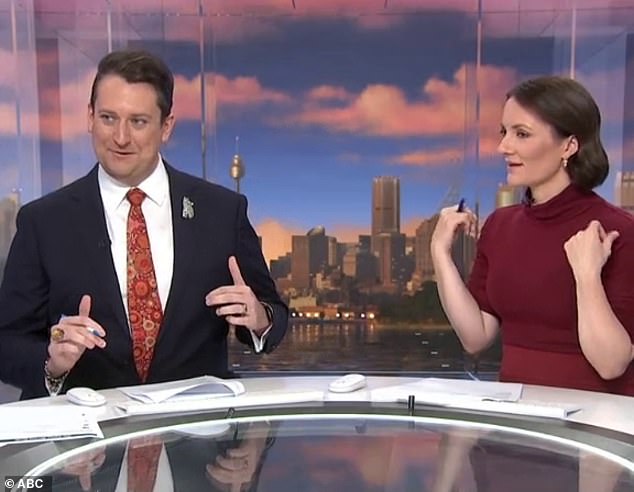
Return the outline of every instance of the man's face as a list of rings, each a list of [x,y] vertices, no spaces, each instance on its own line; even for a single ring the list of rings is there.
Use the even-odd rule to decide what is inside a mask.
[[[88,129],[92,136],[93,145],[97,158],[104,169],[111,177],[129,186],[136,186],[151,174],[157,165],[159,149],[170,137],[174,124],[174,117],[171,113],[162,123],[155,89],[148,83],[129,83],[117,75],[107,75],[101,79],[97,87],[94,108],[88,107]]]

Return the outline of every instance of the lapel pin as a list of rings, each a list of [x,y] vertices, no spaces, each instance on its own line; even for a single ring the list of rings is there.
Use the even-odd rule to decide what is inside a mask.
[[[190,200],[187,196],[183,196],[182,207],[182,218],[187,219],[193,219],[194,217],[194,202]]]

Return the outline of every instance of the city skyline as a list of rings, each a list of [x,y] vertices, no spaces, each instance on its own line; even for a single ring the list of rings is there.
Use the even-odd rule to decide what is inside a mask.
[[[290,13],[275,2],[260,0],[260,15],[238,15],[254,5],[238,1],[231,15],[205,18],[208,37],[201,46],[193,32],[199,20],[189,12],[165,18],[162,30],[150,23],[158,18],[149,1],[119,16],[111,48],[140,47],[159,53],[174,70],[176,128],[172,139],[164,148],[164,157],[178,168],[235,190],[231,171],[237,135],[245,174],[239,185],[249,201],[249,216],[262,240],[265,257],[270,261],[291,250],[292,238],[320,225],[341,241],[352,242],[371,228],[371,180],[378,175],[400,178],[401,232],[411,238],[422,221],[434,215],[453,191],[473,208],[477,202],[484,217],[494,209],[497,186],[505,181],[505,163],[496,153],[500,116],[505,92],[521,79],[544,73],[568,73],[570,33],[555,21],[571,11],[542,9],[522,1],[522,30],[514,29],[520,12],[501,3],[486,3],[479,59],[476,55],[478,24],[472,5],[450,6],[410,1],[379,10],[357,6],[340,11],[341,2],[323,2],[323,7]],[[86,125],[86,105],[96,62],[109,49],[98,13],[84,12],[76,24],[73,16],[55,21],[44,12],[34,20],[37,47],[19,46],[16,51],[0,40],[0,62],[9,69],[0,78],[0,198],[21,187],[25,203],[82,176],[95,164]],[[603,112],[605,144],[614,166],[600,194],[613,201],[619,172],[634,154],[626,128],[631,117],[624,113],[624,101],[632,90],[631,69],[634,51],[628,32],[617,38],[595,36],[596,19],[611,12],[607,1],[577,15],[575,76],[591,90]],[[63,42],[46,42],[47,32],[68,28]],[[85,29],[104,34],[102,38],[86,40]],[[128,22],[135,27],[135,35],[119,30]],[[626,23],[632,11],[625,9],[619,16]]]

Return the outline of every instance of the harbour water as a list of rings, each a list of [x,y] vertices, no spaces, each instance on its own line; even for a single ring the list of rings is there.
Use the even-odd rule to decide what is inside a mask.
[[[269,371],[361,371],[365,372],[436,371],[454,371],[473,370],[474,360],[465,354],[456,335],[449,326],[437,325],[386,325],[370,322],[332,323],[292,322],[282,343],[271,354],[255,355],[233,337],[229,337],[230,365],[236,372],[256,370]],[[499,348],[494,347],[480,357],[477,364],[479,369],[485,371],[496,371],[499,366]]]

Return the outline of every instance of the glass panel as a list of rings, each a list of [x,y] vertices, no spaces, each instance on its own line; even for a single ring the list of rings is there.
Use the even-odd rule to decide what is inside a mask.
[[[17,207],[84,175],[96,162],[86,130],[86,104],[97,61],[108,51],[129,46],[147,48],[163,56],[176,73],[176,131],[164,151],[169,162],[187,172],[242,192],[249,198],[249,210],[277,285],[294,313],[286,341],[271,355],[256,357],[230,336],[231,366],[238,371],[257,369],[281,370],[438,371],[486,370],[492,378],[499,367],[500,345],[475,360],[466,358],[440,307],[428,248],[439,209],[464,199],[482,221],[498,206],[519,200],[518,192],[504,188],[505,170],[496,152],[501,105],[505,92],[519,80],[539,74],[569,74],[589,87],[604,113],[604,139],[613,166],[599,193],[625,208],[634,211],[633,105],[631,20],[634,8],[628,1],[474,0],[423,2],[412,0],[309,1],[305,0],[170,0],[61,2],[54,0],[9,0],[0,4],[0,60],[3,66],[0,83],[0,273],[13,235]],[[476,236],[462,235],[453,253],[462,275],[467,276],[474,257]]]
[[[540,433],[463,422],[411,417],[306,415],[302,417],[274,417],[206,422],[176,426],[159,432],[138,434],[109,440],[72,451],[39,466],[27,475],[52,475],[55,488],[71,487],[91,482],[94,487],[111,486],[134,475],[137,467],[130,457],[159,455],[152,466],[145,466],[141,483],[150,486],[154,476],[163,483],[170,478],[176,490],[251,490],[255,491],[388,490],[416,491],[427,490],[496,491],[629,490],[634,484],[633,465],[628,460],[593,447]]]
[[[40,131],[38,124],[38,105],[36,81],[33,75],[35,65],[33,27],[33,12],[32,1],[18,2],[2,2],[0,9],[0,63],[3,68],[0,72],[0,154],[0,280],[4,269],[4,265],[15,229],[15,219],[19,205],[40,195],[41,191],[41,181],[38,144]]]

